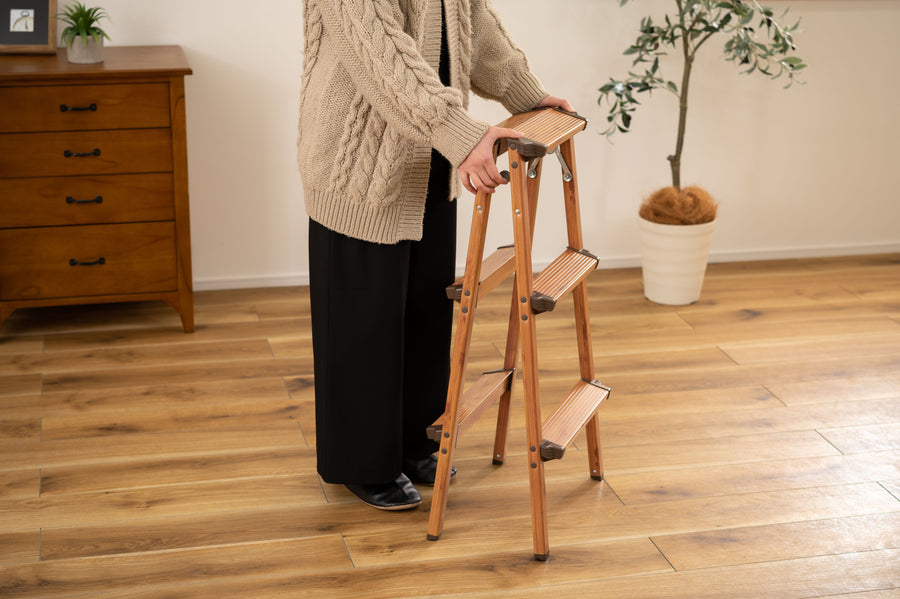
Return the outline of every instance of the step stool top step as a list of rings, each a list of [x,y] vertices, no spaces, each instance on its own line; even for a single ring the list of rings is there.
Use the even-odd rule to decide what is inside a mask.
[[[523,133],[525,138],[520,142],[519,153],[528,158],[536,158],[552,151],[563,142],[587,127],[587,120],[576,114],[552,108],[546,108],[514,115],[497,126],[515,129]],[[507,149],[504,144],[501,148],[501,153]]]

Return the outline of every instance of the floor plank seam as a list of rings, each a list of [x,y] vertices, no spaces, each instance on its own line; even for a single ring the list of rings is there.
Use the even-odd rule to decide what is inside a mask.
[[[764,384],[759,385],[768,392],[774,399],[780,403],[782,407],[786,408],[790,406],[789,405],[771,389]]]
[[[816,434],[820,437],[827,443],[835,449],[841,455],[849,455],[844,452],[841,448],[836,445],[825,435],[822,432],[819,428],[813,429]]]
[[[887,481],[878,481],[878,484],[883,488],[893,497],[899,502],[900,502],[900,487],[899,485],[897,491],[890,489],[887,485]]]
[[[340,537],[342,542],[348,558],[350,562],[353,569],[358,569],[354,559],[351,551],[346,541],[346,536],[341,532]]]
[[[672,569],[673,572],[677,572],[679,571],[672,562],[662,549],[658,546],[655,540],[651,537],[647,537],[649,541],[659,553],[665,560]]]

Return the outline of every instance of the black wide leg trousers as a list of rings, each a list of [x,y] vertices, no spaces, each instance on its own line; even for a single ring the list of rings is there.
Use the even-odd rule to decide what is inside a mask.
[[[448,200],[450,164],[434,151],[421,240],[388,245],[366,242],[336,233],[311,220],[309,226],[310,283],[315,383],[317,471],[329,483],[377,484],[392,481],[401,473],[402,458],[420,459],[436,451],[439,445],[426,437],[426,429],[444,410],[448,383],[453,306],[444,290],[455,279],[456,231],[456,203]]]

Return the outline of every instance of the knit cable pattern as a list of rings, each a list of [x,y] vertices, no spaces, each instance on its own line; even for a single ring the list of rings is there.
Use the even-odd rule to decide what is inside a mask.
[[[306,95],[304,91],[308,89],[312,73],[318,56],[323,30],[322,15],[315,3],[303,2],[303,26],[304,40],[303,69],[301,77],[301,88],[300,113],[303,113],[303,105]],[[297,146],[299,146],[303,133],[303,126],[298,126]]]
[[[334,166],[330,180],[329,191],[334,192],[345,189],[353,168],[357,152],[360,147],[362,138],[362,132],[366,124],[371,108],[366,102],[362,94],[357,94],[353,99],[348,116],[349,123],[344,127],[342,137],[338,147],[342,150],[340,158]]]
[[[408,151],[409,141],[405,139],[393,128],[387,127],[384,132],[383,141],[380,148],[377,148],[377,154],[376,167],[370,188],[373,198],[384,198],[392,195],[390,191],[399,188],[399,180],[402,170],[396,167],[404,162],[403,157],[404,152]]]
[[[456,4],[456,11],[465,16],[462,18],[456,15],[452,22],[448,17],[448,23],[453,23],[456,27],[457,33],[460,70],[464,73],[469,73],[471,70],[472,50],[471,29],[471,9],[469,0],[459,0]],[[466,76],[461,82],[464,86],[463,93],[468,94],[470,87],[469,79]]]
[[[380,147],[383,143],[386,123],[375,111],[371,111],[360,141],[356,155],[356,163],[351,167],[353,174],[350,181],[351,196],[354,201],[362,201],[366,199],[369,186],[375,184],[384,179],[383,173],[376,169],[376,158]],[[372,199],[379,200],[380,196],[372,195]],[[396,169],[397,164],[393,163],[389,168]]]
[[[391,3],[386,0],[330,0],[335,2],[347,40],[353,44],[353,51],[365,64],[366,69],[375,75],[374,82],[385,99],[390,101],[403,116],[407,125],[417,133],[416,137],[430,139],[433,124],[444,121],[448,107],[462,107],[462,100],[459,91],[444,87],[434,71],[421,56],[413,39],[399,27],[393,17]]]

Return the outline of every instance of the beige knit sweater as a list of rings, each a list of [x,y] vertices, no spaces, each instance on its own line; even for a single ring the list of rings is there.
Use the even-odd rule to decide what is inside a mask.
[[[535,107],[548,93],[530,72],[524,54],[514,45],[488,0],[444,0],[451,79],[451,87],[442,86],[438,74],[441,38],[441,0],[303,0],[305,45],[298,139],[298,164],[303,182],[307,212],[312,219],[329,228],[349,236],[379,243],[393,243],[405,239],[420,239],[432,147],[457,167],[487,131],[489,125],[467,114],[469,91],[501,102],[513,114]],[[458,177],[453,176],[454,196],[459,188]]]

